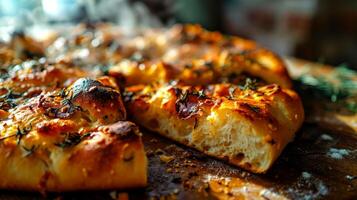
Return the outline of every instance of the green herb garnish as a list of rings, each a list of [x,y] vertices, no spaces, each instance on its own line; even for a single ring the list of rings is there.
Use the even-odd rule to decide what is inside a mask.
[[[237,88],[233,86],[231,86],[231,88],[230,86],[228,90],[229,94],[229,97],[227,98],[232,99],[234,98],[234,93]]]
[[[90,133],[84,134],[85,135],[81,135],[78,133],[66,133],[63,141],[59,143],[55,143],[55,145],[62,148],[66,148],[74,146],[78,144],[86,137],[90,135]]]
[[[31,130],[32,129],[32,125],[30,124],[29,126],[21,129],[20,127],[17,127],[17,131],[15,135],[17,139],[17,145],[19,145],[23,136],[27,135]]]
[[[34,146],[32,146],[29,148],[28,148],[24,146],[21,147],[25,150],[24,158],[25,157],[27,157],[33,154],[38,147],[39,146],[32,145]]]
[[[189,91],[188,90],[180,94],[179,99],[177,101],[184,103],[186,103],[188,99],[188,95]]]
[[[257,81],[255,79],[247,78],[245,80],[245,84],[242,86],[240,86],[239,85],[240,89],[244,90],[248,90],[248,89],[252,90],[256,90],[257,88]]]
[[[201,91],[198,91],[198,97],[201,98],[206,98],[206,96],[203,90],[199,90]]]
[[[256,113],[259,113],[261,111],[259,107],[254,105],[249,104],[245,104],[248,108]]]
[[[194,90],[190,92],[192,93],[191,94],[196,96],[201,99],[203,99],[207,97],[204,92],[204,90],[198,90],[200,91]]]
[[[205,63],[204,61],[204,66],[205,66],[210,69],[212,70],[214,67],[214,63],[211,61],[206,61]]]
[[[17,139],[17,145],[20,144],[22,137],[26,135],[31,131],[32,127],[31,123],[28,127],[22,128],[21,129],[18,125],[16,133],[11,135],[5,136],[0,138],[0,141],[13,137],[16,137]]]
[[[298,84],[302,90],[311,92],[315,96],[328,99],[332,102],[337,103],[337,102],[343,104],[346,108],[352,112],[357,113],[357,106],[355,102],[350,100],[357,97],[357,83],[356,79],[357,75],[357,72],[349,68],[345,65],[341,65],[336,67],[332,72],[326,75],[313,75],[306,73],[302,75],[296,80]]]

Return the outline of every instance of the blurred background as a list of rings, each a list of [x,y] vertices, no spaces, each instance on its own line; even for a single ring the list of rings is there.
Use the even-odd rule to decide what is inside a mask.
[[[216,30],[228,34],[238,35],[246,38],[253,39],[283,56],[290,56],[333,65],[347,64],[351,68],[357,69],[357,1],[352,0],[220,0],[97,0],[0,0],[0,30],[11,29],[24,29],[34,26],[65,24],[71,24],[81,22],[109,21],[129,28],[142,27],[154,27],[169,26],[175,23],[198,23],[210,30]]]

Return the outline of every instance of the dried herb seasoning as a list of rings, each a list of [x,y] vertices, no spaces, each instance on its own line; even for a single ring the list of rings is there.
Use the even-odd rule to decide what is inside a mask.
[[[55,145],[62,148],[66,148],[74,146],[80,143],[82,140],[90,135],[90,133],[85,134],[83,135],[79,135],[81,134],[75,132],[73,133],[65,133],[65,137],[64,137],[63,141],[59,142],[60,143],[55,143]]]
[[[33,145],[29,148],[24,146],[22,146],[22,147],[25,152],[24,157],[27,157],[33,155],[35,151],[38,147],[39,146]]]
[[[32,129],[32,125],[30,124],[29,126],[22,128],[19,126],[18,125],[16,133],[11,135],[5,136],[0,138],[0,141],[13,137],[16,137],[16,141],[17,145],[20,144],[22,137],[28,134]]]
[[[245,79],[245,83],[242,87],[242,85],[238,86],[240,87],[240,89],[244,90],[248,90],[248,89],[252,90],[256,90],[257,88],[257,83],[256,79],[252,79],[248,77],[248,78]]]

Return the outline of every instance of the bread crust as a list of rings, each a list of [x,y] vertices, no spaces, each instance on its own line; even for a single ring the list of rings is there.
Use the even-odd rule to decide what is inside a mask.
[[[50,191],[60,192],[66,191],[113,189],[139,187],[145,186],[147,179],[147,161],[138,127],[133,123],[126,121],[126,113],[119,90],[114,89],[115,85],[111,87],[103,85],[110,83],[107,78],[103,77],[98,80],[83,78],[79,79],[67,88],[59,88],[49,92],[44,92],[37,96],[24,100],[22,104],[10,109],[7,117],[0,122],[0,178],[0,188],[5,189],[37,191],[45,192]]]
[[[285,146],[293,139],[295,133],[303,122],[304,113],[300,99],[296,93],[287,89],[283,89],[276,84],[264,86],[254,89],[242,89],[232,84],[219,84],[202,87],[182,86],[139,86],[127,88],[125,100],[127,105],[128,111],[135,122],[148,129],[186,145],[197,149],[209,155],[226,160],[233,164],[257,173],[263,173],[267,171],[280,154]]]
[[[44,149],[40,147],[36,147],[35,152],[30,155],[16,144],[4,143],[0,144],[0,158],[1,168],[0,175],[2,178],[0,182],[0,188],[4,189],[17,190],[40,191],[40,192],[53,191],[57,192],[66,191],[91,190],[111,189],[141,187],[146,186],[146,156],[139,136],[132,137],[128,139],[119,138],[115,133],[109,133],[103,131],[92,132],[87,139],[82,141],[74,147],[66,149],[59,147],[48,147]],[[138,134],[136,126],[132,134]],[[114,125],[127,123],[129,122],[118,122]]]
[[[275,54],[252,41],[237,37],[229,37],[216,32],[207,31],[197,25],[178,25],[168,29],[151,29],[139,30],[129,37],[119,28],[103,24],[92,27],[80,26],[64,37],[38,42],[23,34],[15,34],[8,45],[0,44],[0,61],[1,65],[0,84],[0,166],[0,188],[26,190],[61,191],[139,187],[146,185],[146,171],[147,163],[139,131],[136,126],[126,120],[127,114],[121,98],[119,87],[127,87],[126,104],[130,116],[140,125],[186,145],[254,172],[262,173],[268,170],[301,125],[304,115],[300,100],[296,93],[290,90],[292,84],[283,61]],[[256,80],[254,87],[245,83]]]
[[[148,84],[154,82],[159,82],[163,83],[173,80],[177,80],[181,83],[187,85],[202,85],[213,84],[227,81],[229,77],[245,74],[256,77],[263,80],[268,83],[275,83],[285,88],[291,88],[292,84],[284,63],[280,57],[268,50],[258,45],[253,41],[233,36],[227,37],[217,32],[212,32],[205,30],[197,25],[178,25],[169,29],[148,31],[139,36],[128,45],[137,48],[145,48],[140,50],[141,55],[140,59],[129,59],[125,58],[121,60],[114,66],[110,67],[108,74],[114,76],[120,74],[124,76],[126,80],[126,85]],[[139,79],[136,77],[143,77]]]

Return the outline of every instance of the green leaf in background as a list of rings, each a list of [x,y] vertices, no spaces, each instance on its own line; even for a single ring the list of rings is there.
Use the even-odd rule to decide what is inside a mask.
[[[296,80],[298,84],[303,91],[311,91],[316,96],[324,98],[328,98],[331,102],[342,103],[346,108],[352,112],[357,113],[357,105],[356,101],[357,95],[357,72],[353,70],[348,68],[344,63],[334,69],[331,73],[323,75],[313,75],[308,72],[302,75]]]

